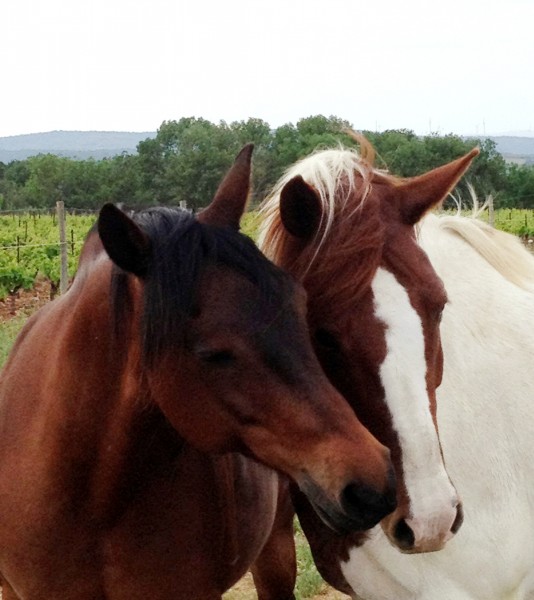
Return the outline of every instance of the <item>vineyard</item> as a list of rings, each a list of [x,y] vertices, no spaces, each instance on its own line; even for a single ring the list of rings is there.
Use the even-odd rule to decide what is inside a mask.
[[[520,237],[526,241],[534,239],[534,210],[520,209],[500,209],[495,211],[494,216],[494,226],[498,229],[511,233]],[[479,217],[484,220],[488,220],[488,213],[485,212]]]
[[[54,211],[34,211],[6,214],[0,214],[0,299],[20,289],[30,289],[40,277],[52,282],[53,289],[58,286],[60,277],[60,248],[57,218]],[[74,275],[80,250],[86,235],[96,219],[96,214],[66,214],[66,223],[68,267],[69,275]]]
[[[39,278],[51,282],[53,290],[58,287],[60,276],[60,248],[57,218],[54,211],[33,211],[17,213],[0,214],[0,300],[20,289],[31,289]],[[66,217],[66,230],[69,277],[74,276],[79,254],[86,235],[96,219],[96,213],[88,213],[82,214],[69,212]],[[495,227],[519,236],[526,240],[534,238],[534,210],[501,209],[495,211],[494,218]],[[254,238],[256,223],[255,213],[247,214],[242,224],[242,229],[247,234]],[[486,211],[480,218],[489,219]]]

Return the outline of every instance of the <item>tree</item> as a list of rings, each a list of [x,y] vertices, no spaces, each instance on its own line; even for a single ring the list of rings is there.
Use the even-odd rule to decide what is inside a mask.
[[[49,154],[42,154],[26,160],[29,170],[29,176],[24,185],[23,193],[26,205],[35,208],[49,207],[54,206],[57,200],[64,199],[63,190],[63,186],[65,179],[66,165],[69,159],[63,158]]]
[[[231,131],[236,137],[239,146],[243,146],[248,143],[254,143],[254,148],[252,178],[252,183],[253,203],[263,199],[267,194],[272,183],[272,177],[271,173],[272,163],[271,159],[274,134],[268,123],[260,119],[251,118],[246,121],[231,122],[230,127]]]
[[[204,119],[184,118],[179,121],[163,122],[154,141],[147,141],[139,144],[139,166],[143,170],[142,179],[145,186],[144,192],[145,196],[151,192],[156,204],[177,204],[184,200],[190,208],[198,208],[208,204],[215,192],[219,183],[235,157],[240,147],[237,135],[224,121],[216,125]]]
[[[500,205],[505,207],[526,208],[534,208],[534,167],[514,164],[510,164],[507,169],[506,184],[506,188],[501,197]]]
[[[298,160],[318,150],[335,147],[341,143],[348,147],[356,145],[354,141],[347,132],[353,128],[350,123],[335,116],[325,117],[321,115],[316,115],[299,120],[296,125],[290,124],[283,125],[276,130],[273,137],[272,148],[271,183],[274,183],[289,166]]]

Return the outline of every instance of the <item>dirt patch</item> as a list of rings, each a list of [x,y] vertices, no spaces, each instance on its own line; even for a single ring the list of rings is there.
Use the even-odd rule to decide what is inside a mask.
[[[51,300],[57,294],[57,290],[48,280],[38,280],[32,290],[26,290],[20,289],[16,291],[0,301],[0,322],[5,322],[17,317],[21,317],[28,316],[36,310]]]
[[[223,600],[257,600],[257,596],[250,573],[244,577],[230,590],[223,596]],[[325,584],[321,592],[314,596],[309,598],[309,600],[350,600],[350,597],[335,590]]]

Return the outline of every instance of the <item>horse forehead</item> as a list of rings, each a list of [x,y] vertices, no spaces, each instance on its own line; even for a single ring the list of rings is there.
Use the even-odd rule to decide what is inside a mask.
[[[204,321],[220,327],[232,325],[249,325],[271,321],[278,315],[304,311],[304,305],[301,295],[296,293],[296,289],[288,282],[281,278],[273,277],[262,283],[252,281],[244,275],[230,268],[222,267],[209,267],[200,279],[198,291],[198,297]]]

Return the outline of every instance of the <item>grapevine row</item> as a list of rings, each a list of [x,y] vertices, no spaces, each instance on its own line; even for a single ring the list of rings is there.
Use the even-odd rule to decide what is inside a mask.
[[[20,213],[0,216],[0,299],[21,288],[31,290],[37,278],[45,278],[57,286],[60,276],[60,268],[58,230],[55,215],[36,213]],[[85,237],[96,219],[96,214],[68,214],[66,222],[69,277],[74,275],[80,251]],[[519,236],[526,240],[534,238],[534,210],[510,209],[500,209],[495,211],[494,218],[495,227]],[[242,226],[244,232],[254,238],[257,221],[253,213],[245,216]],[[487,219],[487,212],[480,217]]]

